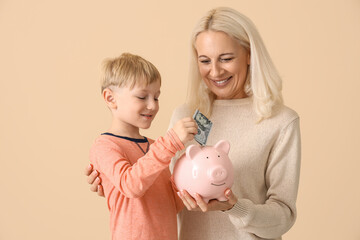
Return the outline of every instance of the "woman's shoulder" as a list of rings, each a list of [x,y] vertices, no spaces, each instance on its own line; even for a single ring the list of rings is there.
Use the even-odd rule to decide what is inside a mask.
[[[293,109],[283,104],[281,105],[279,105],[274,108],[272,117],[271,118],[286,125],[292,122],[297,119],[299,119],[299,116],[297,112]]]
[[[191,110],[188,104],[183,104],[174,109],[173,114],[173,119],[175,116],[178,120],[179,119],[186,117],[192,116]]]
[[[192,116],[190,108],[187,104],[183,104],[174,109],[174,111],[173,111],[169,126],[169,128],[174,126],[175,123],[179,120],[183,118]]]
[[[185,104],[182,104],[175,108],[174,112],[186,113],[190,113],[190,106],[188,104],[184,103]]]

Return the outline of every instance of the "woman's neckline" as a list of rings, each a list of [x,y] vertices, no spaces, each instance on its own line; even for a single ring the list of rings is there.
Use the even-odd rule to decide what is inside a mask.
[[[247,104],[251,103],[253,98],[251,97],[245,97],[247,98],[233,99],[228,99],[214,100],[213,104],[218,106],[231,105],[240,105]]]

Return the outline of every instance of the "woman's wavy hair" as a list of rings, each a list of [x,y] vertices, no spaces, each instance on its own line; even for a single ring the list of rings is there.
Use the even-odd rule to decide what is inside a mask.
[[[206,115],[210,116],[212,112],[212,106],[215,99],[215,95],[207,89],[206,84],[202,81],[198,66],[198,60],[197,51],[195,47],[195,42],[197,37],[201,32],[208,31],[220,31],[227,34],[239,42],[246,50],[250,52],[250,63],[244,88],[247,95],[253,97],[254,109],[259,117],[258,121],[271,117],[274,105],[283,104],[282,93],[282,81],[266,49],[261,37],[252,21],[242,14],[233,9],[225,7],[220,7],[209,11],[198,23],[194,28],[191,39],[191,52],[189,80],[187,102],[192,110],[198,109]]]

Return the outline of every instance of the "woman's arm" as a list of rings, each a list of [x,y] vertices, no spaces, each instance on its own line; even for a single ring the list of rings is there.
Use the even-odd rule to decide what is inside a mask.
[[[234,225],[238,228],[254,234],[263,238],[276,238],[287,232],[292,226],[296,219],[296,201],[299,181],[301,152],[300,135],[299,118],[296,118],[282,130],[278,139],[269,156],[267,167],[265,174],[265,181],[267,188],[267,199],[264,204],[256,204],[248,199],[239,199],[232,209],[226,212]]]
[[[300,153],[301,149],[300,142],[300,138],[299,119],[297,118],[284,128],[269,157],[268,162],[268,166],[265,175],[266,185],[268,186],[267,199],[264,204],[254,204],[250,199],[238,199],[231,191],[224,194],[230,201],[222,202],[211,200],[207,205],[200,196],[193,198],[184,190],[180,196],[186,208],[191,211],[201,211],[205,212],[222,210],[226,214],[228,214],[231,221],[239,230],[250,232],[262,238],[278,238],[290,229],[294,223],[296,218],[296,201],[299,181],[300,165]]]

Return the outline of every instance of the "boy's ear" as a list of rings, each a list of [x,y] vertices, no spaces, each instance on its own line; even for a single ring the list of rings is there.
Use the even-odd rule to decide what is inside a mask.
[[[105,102],[110,109],[116,109],[117,107],[115,99],[114,93],[111,89],[107,88],[104,89],[102,94]]]

